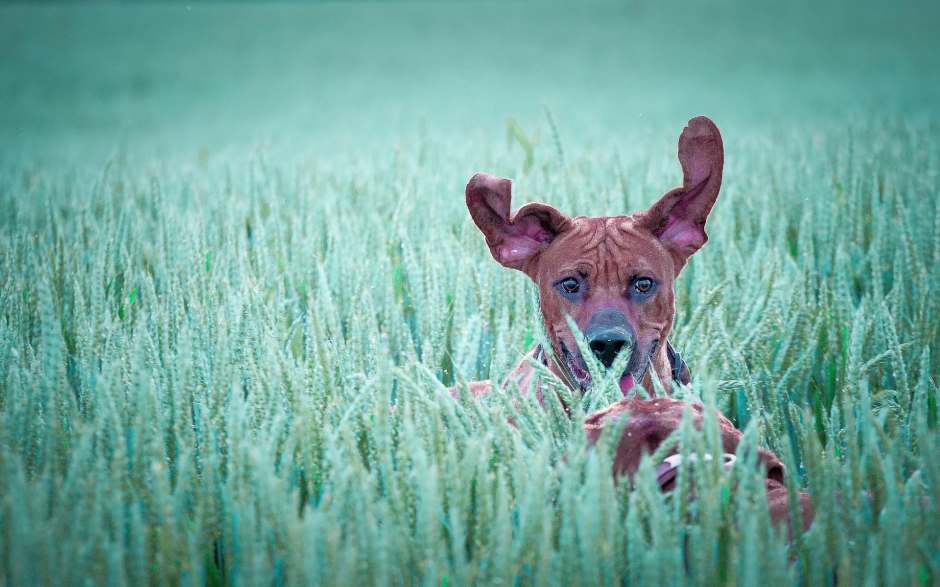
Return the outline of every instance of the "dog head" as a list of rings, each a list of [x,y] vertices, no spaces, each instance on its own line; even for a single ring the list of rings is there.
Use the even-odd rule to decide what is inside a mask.
[[[584,335],[593,354],[608,369],[622,350],[630,350],[630,359],[619,383],[624,394],[640,380],[649,389],[649,381],[643,379],[671,329],[675,312],[674,281],[690,256],[706,243],[705,222],[720,191],[723,163],[723,145],[718,129],[707,117],[691,119],[679,138],[678,155],[684,174],[683,185],[666,193],[650,209],[625,216],[571,218],[546,204],[532,203],[511,211],[511,180],[483,174],[474,175],[466,187],[466,202],[473,220],[484,235],[493,258],[505,266],[525,272],[539,287],[542,317],[556,357],[560,357],[566,376],[584,391],[591,385],[590,373],[566,318],[570,316]]]

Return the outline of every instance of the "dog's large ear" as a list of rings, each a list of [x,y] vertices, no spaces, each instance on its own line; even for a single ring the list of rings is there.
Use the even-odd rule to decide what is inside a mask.
[[[473,220],[484,235],[491,253],[495,260],[507,267],[524,271],[527,262],[550,244],[555,237],[569,228],[572,222],[570,218],[549,205],[537,203],[528,204],[514,212],[510,211],[512,180],[481,173],[472,177],[466,187],[466,203]]]
[[[648,210],[637,215],[637,220],[664,243],[676,249],[686,259],[703,246],[708,239],[705,229],[706,219],[717,199],[722,181],[723,159],[723,143],[717,127],[709,118],[700,116],[690,120],[679,137],[678,156],[684,172],[683,186],[667,192]]]

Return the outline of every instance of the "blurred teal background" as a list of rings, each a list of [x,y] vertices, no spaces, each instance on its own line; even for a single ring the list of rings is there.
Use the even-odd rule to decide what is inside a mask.
[[[550,107],[569,148],[663,138],[665,146],[690,115],[709,114],[726,134],[765,133],[786,125],[813,129],[822,121],[848,124],[869,116],[933,116],[940,101],[940,3],[703,1],[667,2],[502,2],[130,3],[0,4],[0,157],[99,163],[118,147],[141,158],[191,156],[202,146],[214,153],[264,144],[304,156],[330,157],[384,149],[428,136],[457,143],[470,139],[503,137],[510,116],[528,132],[545,123],[544,105]]]

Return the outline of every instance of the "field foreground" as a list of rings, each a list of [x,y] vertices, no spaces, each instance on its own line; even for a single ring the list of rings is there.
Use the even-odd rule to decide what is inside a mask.
[[[660,494],[649,459],[631,486],[610,477],[612,436],[585,452],[583,415],[618,398],[615,385],[569,400],[572,418],[550,397],[544,409],[512,388],[480,402],[454,402],[443,386],[487,377],[500,380],[530,347],[543,339],[533,285],[492,261],[463,204],[462,186],[475,170],[513,177],[516,203],[539,199],[572,214],[617,214],[643,209],[682,179],[674,148],[687,106],[663,113],[672,128],[625,147],[607,149],[557,127],[550,111],[532,107],[526,127],[543,129],[528,161],[516,135],[509,144],[476,134],[429,133],[338,162],[249,148],[228,159],[207,148],[169,162],[141,162],[122,149],[91,163],[63,165],[0,149],[0,543],[0,584],[334,584],[338,585],[761,584],[940,584],[940,438],[937,377],[940,372],[940,127],[923,97],[935,91],[926,84],[913,107],[817,122],[769,127],[752,127],[728,114],[725,184],[708,226],[710,240],[677,281],[677,317],[672,341],[693,368],[694,385],[681,394],[718,407],[748,435],[731,475],[706,466],[688,470],[695,493]],[[755,445],[769,447],[785,462],[789,487],[812,492],[818,518],[806,534],[770,528],[760,473],[745,457]],[[682,451],[717,452],[712,420],[706,418],[702,433],[682,428]],[[53,153],[52,141],[23,117],[35,153]]]
[[[729,179],[709,227],[711,241],[679,278],[675,344],[689,359],[696,377],[694,389],[785,460],[790,484],[811,490],[819,515],[811,530],[791,543],[771,532],[756,470],[736,468],[732,480],[707,469],[695,472],[696,500],[660,495],[648,467],[632,490],[611,480],[609,446],[584,454],[579,409],[569,421],[555,401],[544,408],[503,395],[457,405],[440,384],[489,377],[500,379],[533,341],[540,340],[534,292],[524,277],[494,264],[465,212],[446,157],[430,166],[414,154],[378,161],[364,173],[276,166],[260,159],[238,171],[161,176],[111,161],[94,185],[77,187],[52,174],[4,176],[3,266],[0,275],[0,463],[0,574],[13,584],[218,582],[246,584],[316,581],[340,584],[592,583],[666,581],[824,581],[835,571],[849,582],[932,583],[940,578],[940,475],[937,400],[940,233],[938,229],[936,135],[891,122],[813,143],[743,144],[728,138]],[[678,181],[678,165],[665,153],[650,160],[595,156],[545,163],[526,176],[494,159],[479,166],[520,176],[516,192],[585,213],[639,208]],[[616,387],[588,395],[574,406],[598,407],[617,397]],[[689,433],[682,446],[691,449],[713,439]]]

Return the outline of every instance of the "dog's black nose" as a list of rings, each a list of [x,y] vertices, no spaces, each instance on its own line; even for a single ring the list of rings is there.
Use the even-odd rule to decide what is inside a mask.
[[[598,360],[603,364],[605,368],[610,368],[619,353],[627,342],[627,338],[617,329],[611,329],[596,334],[588,340],[589,347]]]

